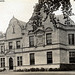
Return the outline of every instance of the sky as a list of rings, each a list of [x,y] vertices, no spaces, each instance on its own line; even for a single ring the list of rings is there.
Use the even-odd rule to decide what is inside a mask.
[[[5,0],[5,2],[0,2],[0,32],[1,32],[5,33],[7,28],[9,24],[9,22],[12,18],[13,16],[18,19],[22,21],[27,22],[30,18],[33,12],[33,10],[36,2],[37,4],[38,0]]]
[[[0,31],[4,33],[5,33],[7,28],[9,24],[9,22],[12,18],[13,16],[18,19],[25,22],[29,22],[28,21],[32,15],[35,4],[36,2],[37,4],[38,0],[5,0],[5,2],[0,2]],[[73,11],[75,14],[75,2],[72,0],[71,1],[71,3],[73,7]],[[75,20],[75,16],[70,17],[74,20]],[[57,11],[56,14],[60,13],[61,15],[61,12],[59,11]]]

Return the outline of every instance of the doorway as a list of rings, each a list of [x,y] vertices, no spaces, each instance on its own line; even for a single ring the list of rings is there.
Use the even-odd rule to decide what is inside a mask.
[[[9,70],[13,70],[13,58],[10,57],[9,60]]]

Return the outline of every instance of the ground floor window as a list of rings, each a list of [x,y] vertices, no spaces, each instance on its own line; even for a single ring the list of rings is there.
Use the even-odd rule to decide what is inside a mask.
[[[1,66],[1,67],[5,67],[5,58],[0,58]]]
[[[75,63],[75,52],[69,52],[69,63]]]
[[[47,64],[53,63],[52,62],[52,52],[47,52]]]
[[[17,59],[17,66],[22,66],[22,56],[18,56]]]
[[[30,65],[34,65],[35,64],[35,60],[34,53],[31,53],[30,56]]]

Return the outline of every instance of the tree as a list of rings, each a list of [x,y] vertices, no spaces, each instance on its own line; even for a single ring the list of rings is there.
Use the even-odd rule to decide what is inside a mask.
[[[70,0],[39,0],[39,2],[36,6],[34,10],[34,12],[40,13],[40,11],[42,7],[44,8],[44,12],[46,15],[45,19],[42,21],[46,21],[46,20],[48,17],[49,16],[51,22],[56,25],[57,23],[55,19],[57,18],[54,16],[54,11],[56,11],[61,7],[63,15],[64,15],[64,19],[67,18],[69,18],[67,17],[73,15],[72,10],[72,6],[70,2]],[[58,19],[57,21],[59,21]]]

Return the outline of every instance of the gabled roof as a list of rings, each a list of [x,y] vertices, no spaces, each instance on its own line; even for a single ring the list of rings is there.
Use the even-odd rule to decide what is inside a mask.
[[[40,31],[42,32],[46,32],[45,31],[41,29],[38,29],[33,32],[36,33]]]
[[[56,19],[59,19],[59,21],[61,24],[68,25],[66,24],[64,23],[68,20],[67,19],[66,17],[65,20],[63,15],[56,15]],[[70,23],[70,25],[75,25],[74,21],[68,16],[68,19]]]
[[[26,25],[26,22],[21,21],[14,17],[10,20],[9,25],[15,24],[15,22],[22,28],[20,29],[24,29]]]

